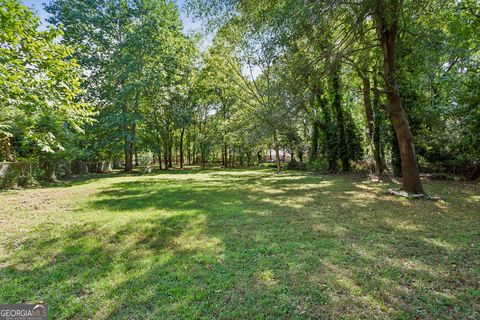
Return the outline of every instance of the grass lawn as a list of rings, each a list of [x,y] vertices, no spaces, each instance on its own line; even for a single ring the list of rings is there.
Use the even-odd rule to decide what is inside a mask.
[[[48,302],[50,319],[72,318],[77,319],[214,319],[373,319],[480,319],[480,186],[462,182],[430,182],[425,185],[428,192],[442,197],[440,201],[409,200],[384,194],[391,184],[370,181],[354,176],[332,176],[293,172],[277,175],[268,169],[252,170],[171,171],[144,175],[98,175],[77,180],[59,187],[0,192],[0,303]]]

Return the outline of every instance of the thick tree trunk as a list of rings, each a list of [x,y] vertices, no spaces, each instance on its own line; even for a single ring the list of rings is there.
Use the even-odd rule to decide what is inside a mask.
[[[382,0],[377,0],[377,3],[375,15],[376,27],[383,53],[384,59],[384,78],[387,95],[388,105],[388,112],[393,123],[399,147],[402,167],[403,189],[409,193],[418,194],[423,194],[424,192],[420,177],[419,169],[416,157],[415,149],[412,135],[407,117],[402,106],[399,89],[396,77],[396,41],[398,18],[401,2],[386,9]],[[388,9],[392,12],[384,12]]]

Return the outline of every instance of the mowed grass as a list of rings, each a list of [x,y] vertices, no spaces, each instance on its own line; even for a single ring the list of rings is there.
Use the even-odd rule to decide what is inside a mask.
[[[62,187],[4,192],[0,194],[0,303],[48,302],[51,319],[312,319],[479,319],[480,312],[480,186],[474,184],[455,182],[430,182],[425,185],[429,193],[443,197],[440,201],[410,200],[385,194],[391,184],[371,181],[355,176],[332,176],[293,172],[277,175],[268,169],[263,170],[173,171],[134,176],[120,175],[99,175],[75,181]]]

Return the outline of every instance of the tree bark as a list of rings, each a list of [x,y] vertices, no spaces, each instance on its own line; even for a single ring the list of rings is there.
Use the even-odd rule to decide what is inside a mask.
[[[168,170],[168,149],[167,145],[165,145],[164,152],[164,170]]]
[[[132,153],[132,158],[134,153],[135,161],[135,166],[137,167],[139,166],[138,151],[136,140],[136,125],[137,119],[139,116],[139,92],[137,91],[135,95],[135,117],[132,126],[132,146],[131,146],[133,150]]]
[[[418,164],[416,158],[415,148],[412,135],[407,117],[402,105],[399,88],[397,83],[396,72],[396,41],[398,22],[398,18],[401,8],[401,1],[394,3],[390,7],[391,12],[385,12],[385,3],[381,0],[377,0],[375,16],[376,28],[383,54],[384,60],[384,76],[385,86],[387,94],[388,106],[387,110],[393,123],[398,142],[401,157],[403,188],[406,192],[414,194],[424,194],[423,186],[421,182]]]
[[[172,155],[173,149],[172,145],[172,141],[173,140],[169,139],[168,150],[168,166],[169,168],[173,168]]]
[[[5,156],[5,160],[8,162],[14,162],[15,160],[15,158],[12,152],[12,148],[10,148],[10,138],[8,137],[3,140],[3,147]]]
[[[317,159],[318,155],[318,147],[319,143],[318,139],[319,137],[320,121],[317,119],[315,119],[312,124],[312,136],[311,138],[312,140],[309,157],[311,162],[313,162]]]
[[[184,162],[183,145],[184,132],[184,128],[181,129],[180,140],[180,147],[179,145],[180,151],[179,149],[180,155],[180,168],[183,169]]]
[[[363,91],[364,105],[366,120],[366,131],[365,129],[366,135],[367,143],[370,147],[372,144],[372,138],[374,122],[373,116],[373,112],[370,94],[370,82],[368,76],[364,76],[362,77],[363,87]]]
[[[372,136],[373,142],[373,147],[374,155],[376,166],[376,175],[379,176],[383,174],[384,166],[384,161],[382,155],[381,132],[382,114],[380,108],[380,99],[379,92],[377,86],[376,75],[374,75],[374,99],[373,103],[374,113],[374,125],[373,138]]]
[[[364,105],[366,120],[366,127],[365,127],[367,147],[369,149],[368,153],[372,154],[375,162],[375,166],[374,170],[377,175],[381,174],[382,169],[382,165],[381,160],[379,156],[380,154],[377,148],[379,145],[379,139],[376,139],[375,125],[374,114],[370,93],[371,89],[370,81],[367,74],[362,76],[363,88]]]
[[[132,152],[131,144],[131,140],[128,134],[129,128],[128,129],[127,116],[127,109],[126,104],[122,105],[123,120],[123,124],[124,146],[124,160],[125,158],[124,171],[127,172],[131,172],[132,170],[132,157],[131,150]]]
[[[279,146],[277,138],[277,134],[275,133],[274,132],[273,139],[276,156],[277,172],[278,173],[282,172],[281,171],[281,164],[280,159]]]

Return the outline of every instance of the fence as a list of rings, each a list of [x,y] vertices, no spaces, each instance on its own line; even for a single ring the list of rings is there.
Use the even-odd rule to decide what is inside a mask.
[[[38,184],[38,181],[54,181],[54,180],[67,178],[76,175],[83,175],[91,173],[101,173],[110,171],[112,168],[112,162],[105,161],[95,162],[78,161],[65,161],[53,163],[46,163],[42,164],[33,162],[0,162],[0,189],[20,187],[26,187]]]

